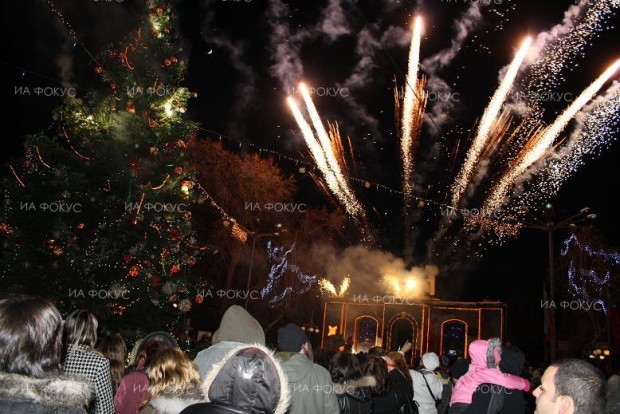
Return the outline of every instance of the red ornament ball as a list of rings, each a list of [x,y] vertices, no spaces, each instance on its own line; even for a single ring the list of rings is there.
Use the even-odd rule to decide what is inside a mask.
[[[103,70],[103,68],[99,66],[95,68],[95,70],[97,74],[101,74]]]
[[[63,248],[59,246],[57,246],[53,248],[53,253],[58,256],[62,254],[63,254]]]
[[[130,267],[129,272],[128,272],[131,277],[136,277],[139,275],[140,269],[137,265],[134,265]]]
[[[172,62],[171,61],[170,59],[165,59],[164,61],[164,65],[166,66],[170,66]]]
[[[163,8],[159,7],[155,9],[156,13],[160,14],[164,11]]]
[[[198,295],[195,297],[195,301],[197,304],[201,304],[204,300],[204,296],[200,295]]]
[[[177,166],[174,170],[175,173],[177,174],[181,174],[183,172],[183,168],[179,166]]]
[[[116,90],[117,89],[117,85],[115,83],[111,83],[110,86],[112,90]]]

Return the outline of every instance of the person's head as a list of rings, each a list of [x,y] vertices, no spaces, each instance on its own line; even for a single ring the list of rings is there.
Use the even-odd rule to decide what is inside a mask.
[[[515,346],[511,345],[507,345],[503,347],[502,353],[502,357],[499,368],[504,373],[506,373],[519,376],[522,375],[525,362],[525,355],[520,349]]]
[[[368,354],[370,356],[382,357],[387,355],[387,353],[383,347],[379,346],[374,346],[369,349]]]
[[[156,343],[160,345],[155,351],[166,348],[177,347],[177,343],[174,337],[170,333],[163,331],[156,331],[148,334],[143,338],[136,342],[130,354],[129,365],[142,370],[147,354],[144,349],[149,345],[154,346],[151,344]]]
[[[362,377],[361,367],[357,357],[347,352],[339,352],[332,357],[329,363],[328,369],[331,375],[332,380],[334,384],[343,383],[346,381],[351,381],[356,380]]]
[[[96,350],[103,354],[107,359],[117,361],[124,361],[126,357],[127,351],[126,344],[124,340],[119,333],[107,335],[99,339],[99,342],[97,343]]]
[[[170,348],[168,345],[163,342],[155,340],[148,341],[140,347],[140,350],[136,359],[136,367],[139,369],[143,369],[146,361],[148,359],[158,352],[165,349]]]
[[[427,352],[429,353],[425,353],[422,357],[422,363],[425,369],[432,371],[433,371],[438,368],[440,364],[439,362],[439,358],[436,353],[432,352]]]
[[[193,362],[178,348],[165,348],[150,356],[146,361],[146,373],[149,380],[151,398],[155,398],[165,392],[170,393],[181,394],[188,390],[200,386],[200,376]]]
[[[290,323],[278,329],[277,339],[278,341],[278,349],[283,352],[294,352],[303,354],[309,357],[310,352],[307,335],[297,324]]]
[[[90,347],[94,347],[97,341],[97,336],[98,322],[95,316],[89,311],[82,308],[71,313],[65,320],[65,333],[67,346],[70,345],[82,345]]]
[[[383,358],[374,356],[369,356],[361,369],[364,376],[372,376],[376,381],[376,385],[371,390],[372,394],[376,396],[382,396],[392,390],[393,385],[393,381],[389,374],[387,364]]]
[[[242,345],[233,349],[216,364],[204,379],[201,387],[208,404],[215,404],[232,408],[239,412],[261,414],[283,414],[287,412],[290,400],[290,389],[286,375],[274,356],[272,351],[260,345]],[[204,412],[209,410],[197,410],[192,412]],[[197,404],[204,407],[205,403]]]
[[[534,390],[533,394],[536,398],[536,414],[596,414],[604,412],[605,400],[605,378],[599,370],[587,362],[576,359],[569,358],[554,362],[545,370],[539,387]]]
[[[453,381],[457,381],[459,379],[468,372],[470,363],[469,361],[463,358],[457,358],[453,363],[450,368],[450,374]]]
[[[43,379],[48,372],[55,372],[59,370],[62,350],[62,329],[63,323],[61,315],[53,304],[47,300],[41,298],[24,296],[19,296],[0,300],[0,371],[19,374]]]
[[[498,366],[501,360],[501,354],[502,350],[499,338],[494,338],[487,340],[476,340],[471,342],[469,346],[469,353],[471,360],[471,364],[478,367],[495,368]]]
[[[119,385],[125,372],[125,359],[127,354],[127,350],[125,342],[121,335],[117,333],[115,334],[107,335],[99,339],[96,349],[98,351],[110,361],[110,370],[115,388]]]
[[[229,341],[247,344],[253,344],[257,343],[263,345],[265,344],[265,336],[262,327],[258,321],[242,307],[238,305],[231,305],[225,312],[222,317],[219,327],[214,333],[212,339],[212,343],[216,344],[223,341]]]
[[[394,350],[393,352],[389,352],[387,356],[392,360],[396,368],[403,373],[403,374],[407,379],[411,379],[411,377],[407,363],[403,354]]]

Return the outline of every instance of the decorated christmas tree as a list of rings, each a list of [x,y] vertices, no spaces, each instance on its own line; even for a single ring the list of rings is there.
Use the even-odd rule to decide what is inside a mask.
[[[89,307],[105,323],[114,328],[170,329],[190,307],[202,282],[190,271],[206,247],[198,241],[191,227],[191,206],[199,195],[193,169],[186,163],[188,141],[196,129],[195,123],[182,118],[191,92],[181,86],[185,67],[174,33],[174,18],[170,6],[160,1],[149,1],[143,22],[122,41],[108,48],[93,60],[94,77],[100,77],[100,87],[84,96],[69,97],[53,114],[51,127],[46,131],[25,138],[25,157],[8,164],[2,183],[4,197],[0,220],[0,233],[3,243],[0,275],[3,295],[13,292],[41,295],[53,299],[64,313],[76,307]]]

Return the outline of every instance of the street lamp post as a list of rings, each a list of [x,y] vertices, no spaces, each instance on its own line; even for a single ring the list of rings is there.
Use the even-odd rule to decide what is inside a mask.
[[[559,229],[573,226],[577,223],[586,220],[596,218],[596,214],[590,213],[591,209],[587,207],[582,208],[577,214],[558,222],[553,221],[553,206],[550,204],[546,204],[545,221],[537,220],[537,222],[520,222],[524,227],[545,230],[548,234],[549,279],[549,298],[553,306],[550,306],[551,316],[551,326],[549,352],[550,361],[555,361],[557,358],[557,341],[556,318],[555,296],[556,292],[556,287],[554,261],[554,243],[553,232]]]
[[[255,250],[256,240],[261,237],[275,236],[279,236],[281,232],[274,232],[272,233],[263,233],[257,234],[255,233],[251,233],[252,239],[253,237],[251,252],[249,268],[247,282],[247,286],[245,294],[246,294],[245,303],[245,308],[247,311],[249,301],[250,293],[249,295],[250,289],[251,281],[253,266],[254,256]]]

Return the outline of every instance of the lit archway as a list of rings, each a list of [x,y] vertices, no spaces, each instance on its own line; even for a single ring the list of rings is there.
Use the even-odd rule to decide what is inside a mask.
[[[354,333],[353,346],[356,352],[367,352],[371,347],[375,346],[378,337],[379,325],[379,321],[374,317],[367,315],[363,315],[356,318],[354,324]]]
[[[408,339],[412,345],[411,357],[409,363],[413,363],[414,356],[419,348],[417,343],[419,330],[419,326],[415,318],[405,312],[400,312],[400,313],[391,318],[387,326],[387,351],[393,351],[398,350]]]
[[[441,355],[445,355],[449,351],[455,351],[459,357],[460,355],[467,359],[468,328],[468,324],[462,320],[456,319],[449,319],[441,323],[440,351]]]

